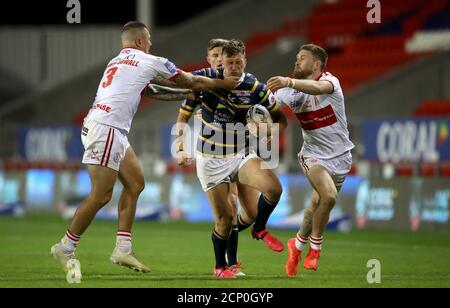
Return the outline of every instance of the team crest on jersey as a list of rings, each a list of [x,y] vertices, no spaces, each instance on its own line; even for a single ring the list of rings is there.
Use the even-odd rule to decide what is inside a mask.
[[[177,73],[177,67],[173,63],[168,60],[165,63],[165,67],[167,68],[169,72],[173,74]]]
[[[316,96],[312,96],[314,97],[310,97],[306,102],[306,108],[311,108],[320,106],[320,102]]]

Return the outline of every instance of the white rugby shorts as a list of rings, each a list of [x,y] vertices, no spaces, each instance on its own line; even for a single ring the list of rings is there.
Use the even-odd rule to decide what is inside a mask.
[[[197,175],[200,181],[203,190],[207,192],[220,184],[233,182],[240,169],[250,160],[258,157],[255,153],[251,153],[246,156],[239,154],[235,156],[227,158],[210,158],[202,156],[199,153],[196,158],[197,171]]]
[[[303,171],[305,175],[308,175],[309,171],[312,167],[316,165],[320,165],[324,167],[328,171],[331,176],[338,191],[342,188],[344,182],[347,175],[350,171],[352,167],[352,156],[350,151],[349,151],[337,157],[330,159],[318,159],[312,156],[305,156],[301,153],[298,154],[298,160]]]
[[[118,172],[120,168],[120,165],[125,156],[127,150],[130,145],[126,135],[119,129],[90,120],[84,123],[82,128],[81,135],[82,142],[85,149],[83,157],[82,163],[88,165],[98,165],[110,168]]]

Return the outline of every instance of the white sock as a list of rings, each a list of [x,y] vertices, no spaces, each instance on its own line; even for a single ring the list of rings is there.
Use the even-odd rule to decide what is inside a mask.
[[[132,245],[131,238],[132,240],[131,232],[127,231],[123,231],[119,230],[117,233],[116,243],[116,247],[119,251],[120,252],[126,254],[131,252],[132,250]]]
[[[315,250],[319,250],[320,251],[322,249],[323,237],[312,237],[311,235],[310,240],[311,244],[311,248]]]
[[[60,244],[61,249],[63,253],[68,255],[74,253],[81,237],[72,233],[68,230],[67,229],[65,236],[61,239]]]
[[[300,251],[302,251],[304,247],[308,242],[308,238],[303,237],[299,232],[296,237],[296,243],[295,241],[296,248]]]

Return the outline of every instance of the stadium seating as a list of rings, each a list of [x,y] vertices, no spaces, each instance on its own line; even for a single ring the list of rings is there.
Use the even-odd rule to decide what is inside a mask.
[[[450,100],[428,100],[426,101],[425,101],[414,110],[413,113],[414,116],[450,116]]]
[[[419,175],[423,177],[433,177],[437,175],[437,169],[435,164],[434,164],[425,163],[420,166],[420,170]]]
[[[413,166],[411,165],[403,164],[399,164],[395,166],[395,175],[398,177],[411,177],[415,175],[415,171]]]
[[[345,0],[332,3],[322,2],[315,7],[308,18],[298,17],[287,17],[278,28],[265,32],[255,32],[248,37],[246,44],[249,57],[259,54],[282,38],[298,37],[307,35],[309,41],[327,48],[330,52],[328,70],[341,78],[342,85],[345,91],[351,91],[365,82],[379,78],[394,69],[403,66],[425,53],[410,54],[406,52],[405,46],[413,33],[425,26],[437,26],[433,22],[435,14],[447,16],[445,8],[449,5],[449,0],[432,0],[426,6],[421,0],[404,1],[385,1],[382,5],[382,24],[369,24],[366,19],[368,8],[358,0]],[[189,71],[204,67],[205,63],[187,64],[182,68]],[[332,52],[338,47],[338,53]]]
[[[332,47],[336,47],[334,45],[351,40],[360,35],[376,30],[381,25],[375,24],[369,24],[366,18],[369,9],[358,0],[344,0],[334,3],[322,3],[314,9],[308,20],[308,35],[311,41],[323,46]],[[417,7],[421,1],[419,0],[411,1],[384,1],[382,4],[382,24],[386,23],[407,13]]]
[[[420,54],[408,54],[405,50],[405,45],[410,35],[425,25],[430,18],[448,5],[448,0],[434,0],[426,5],[419,0],[405,2],[397,1],[385,1],[382,5],[382,25],[370,24],[366,21],[367,8],[361,5],[361,1],[353,0],[346,0],[335,3],[322,3],[314,9],[308,20],[308,35],[310,41],[331,49],[340,48],[340,52],[330,54],[328,70],[340,77],[344,91],[350,91],[365,82],[379,78],[393,69],[400,67],[417,58]]]
[[[439,175],[443,177],[450,177],[450,163],[444,163],[439,166]]]

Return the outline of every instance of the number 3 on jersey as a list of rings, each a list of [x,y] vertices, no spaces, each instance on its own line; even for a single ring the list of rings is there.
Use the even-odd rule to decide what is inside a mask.
[[[109,69],[108,69],[106,73],[106,77],[107,79],[106,81],[102,83],[102,87],[105,88],[109,87],[112,83],[114,77],[117,72],[118,68],[119,67],[113,67]]]

